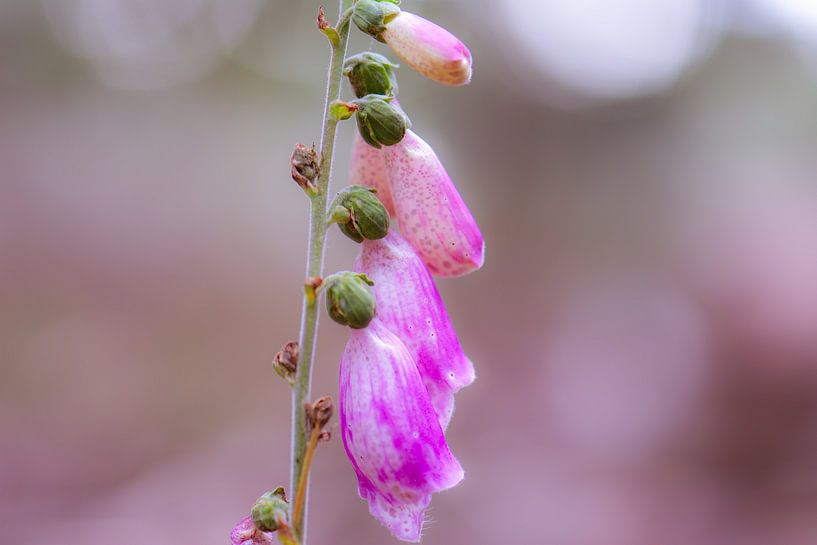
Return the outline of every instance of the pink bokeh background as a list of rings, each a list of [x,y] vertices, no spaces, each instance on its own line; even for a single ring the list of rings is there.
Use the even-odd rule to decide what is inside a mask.
[[[435,497],[423,543],[485,545],[812,545],[817,542],[817,35],[817,12],[798,0],[617,0],[603,3],[520,0],[423,2],[404,0],[403,7],[439,22],[467,42],[475,58],[473,84],[455,89],[438,86],[405,69],[399,70],[401,101],[419,135],[434,146],[481,226],[487,242],[487,264],[476,274],[438,284],[479,378],[459,394],[448,440],[467,473],[462,485]],[[281,344],[297,336],[308,204],[288,175],[292,144],[318,139],[327,54],[311,2],[184,0],[11,0],[0,5],[0,542],[18,545],[222,544],[258,495],[288,480],[290,395],[269,364]],[[313,545],[382,545],[394,542],[357,497],[354,475],[336,434],[316,454],[308,534]],[[323,318],[314,393],[336,395],[338,362],[347,331]],[[350,268],[356,245],[333,231],[327,257],[328,270]],[[354,124],[341,129],[334,188],[343,186]],[[353,49],[383,47],[356,34]]]

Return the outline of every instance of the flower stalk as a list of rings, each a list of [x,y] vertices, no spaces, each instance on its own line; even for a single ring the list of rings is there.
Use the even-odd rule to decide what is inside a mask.
[[[310,195],[310,221],[306,278],[322,278],[327,226],[326,218],[327,199],[338,120],[330,114],[331,103],[339,99],[349,32],[349,19],[345,18],[340,21],[336,29],[337,39],[328,35],[331,52],[320,145],[320,170],[317,178],[316,191]],[[304,296],[299,339],[300,351],[299,363],[293,388],[292,407],[292,425],[290,490],[297,490],[302,499],[303,507],[297,519],[293,518],[293,531],[295,540],[302,545],[306,545],[306,531],[308,492],[308,468],[307,463],[308,432],[304,405],[311,397],[311,374],[314,357],[318,326],[318,300],[307,291]],[[340,0],[340,14],[344,14],[353,4],[355,0]],[[321,28],[321,16],[317,25],[326,35],[325,28]],[[302,491],[298,485],[303,479]]]
[[[293,524],[298,528],[302,527],[301,523],[305,501],[308,476],[313,456],[318,444],[321,432],[318,427],[314,427],[311,432],[304,458],[303,470],[299,479],[297,491],[293,508]]]

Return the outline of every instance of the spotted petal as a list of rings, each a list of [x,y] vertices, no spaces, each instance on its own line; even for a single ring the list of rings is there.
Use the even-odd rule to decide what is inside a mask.
[[[412,131],[408,130],[400,143],[384,148],[388,180],[401,233],[416,249],[433,275],[444,277],[460,276],[480,268],[484,261],[484,241],[478,226],[437,156],[430,146]]]

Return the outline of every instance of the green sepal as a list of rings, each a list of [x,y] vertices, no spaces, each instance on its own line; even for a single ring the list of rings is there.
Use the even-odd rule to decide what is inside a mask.
[[[330,116],[335,120],[340,121],[348,119],[352,117],[357,109],[358,109],[356,105],[339,100],[335,100],[330,104],[329,109]]]
[[[352,15],[352,19],[355,24],[361,31],[370,35],[379,41],[383,43],[382,33],[385,29],[387,24],[400,13],[399,3],[392,0],[358,0],[354,7]]]
[[[354,185],[345,188],[339,193],[330,207],[332,211],[331,221],[337,223],[342,233],[356,242],[360,243],[364,240],[374,240],[384,238],[388,232],[390,221],[389,215],[382,203],[376,196],[374,189],[364,186]]]
[[[339,45],[340,41],[339,34],[335,28],[330,26],[331,27],[321,28],[320,30],[327,38],[331,45],[335,47]]]
[[[267,532],[272,532],[276,531],[281,523],[287,523],[288,513],[288,505],[285,495],[284,488],[279,486],[275,490],[266,493],[258,498],[251,511],[253,523],[259,530]]]
[[[337,323],[348,326],[354,329],[361,329],[367,327],[375,315],[375,301],[371,286],[375,284],[364,274],[347,271],[341,271],[331,275],[324,280],[324,286],[320,289],[325,290],[326,305],[329,316]]]
[[[393,97],[381,95],[368,95],[353,102],[358,106],[356,118],[357,124],[361,137],[370,145],[379,149],[383,145],[388,146],[395,145],[403,139],[405,132],[411,125],[409,119],[401,110],[389,103]]]
[[[369,94],[392,96],[397,94],[397,81],[394,71],[398,66],[382,55],[371,52],[363,52],[348,58],[344,65],[344,74],[347,78],[357,97],[361,98]]]

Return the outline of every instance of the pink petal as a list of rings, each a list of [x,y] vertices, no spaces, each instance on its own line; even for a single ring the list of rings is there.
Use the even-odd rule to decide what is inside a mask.
[[[343,444],[358,477],[360,497],[368,501],[370,513],[388,528],[395,537],[405,541],[419,542],[425,510],[433,493],[455,486],[464,476],[462,468],[449,449],[419,372],[404,344],[376,318],[367,328],[352,331],[341,361],[339,397],[340,421]]]
[[[372,147],[365,142],[357,131],[355,131],[350,165],[349,182],[353,185],[363,185],[377,190],[376,195],[383,204],[390,216],[395,217],[395,210],[387,179],[385,161],[383,150]]]
[[[454,393],[473,382],[475,377],[473,365],[464,353],[435,284],[426,267],[412,246],[393,229],[384,239],[365,241],[354,267],[357,272],[365,272],[375,283],[373,289],[377,305],[377,318],[404,343],[418,368],[443,429],[447,426],[454,409]]]
[[[428,20],[403,10],[388,23],[382,37],[398,56],[423,76],[443,84],[452,85],[463,85],[470,82],[472,69],[472,60],[470,52],[462,42],[445,29]]]
[[[460,276],[480,268],[484,261],[484,241],[478,226],[441,163],[430,146],[409,129],[400,143],[384,148],[389,184],[401,233],[416,249],[433,275],[444,277]]]
[[[263,532],[257,529],[254,524],[251,517],[247,516],[240,520],[233,529],[231,533],[231,545],[273,545],[273,534],[270,532]]]

